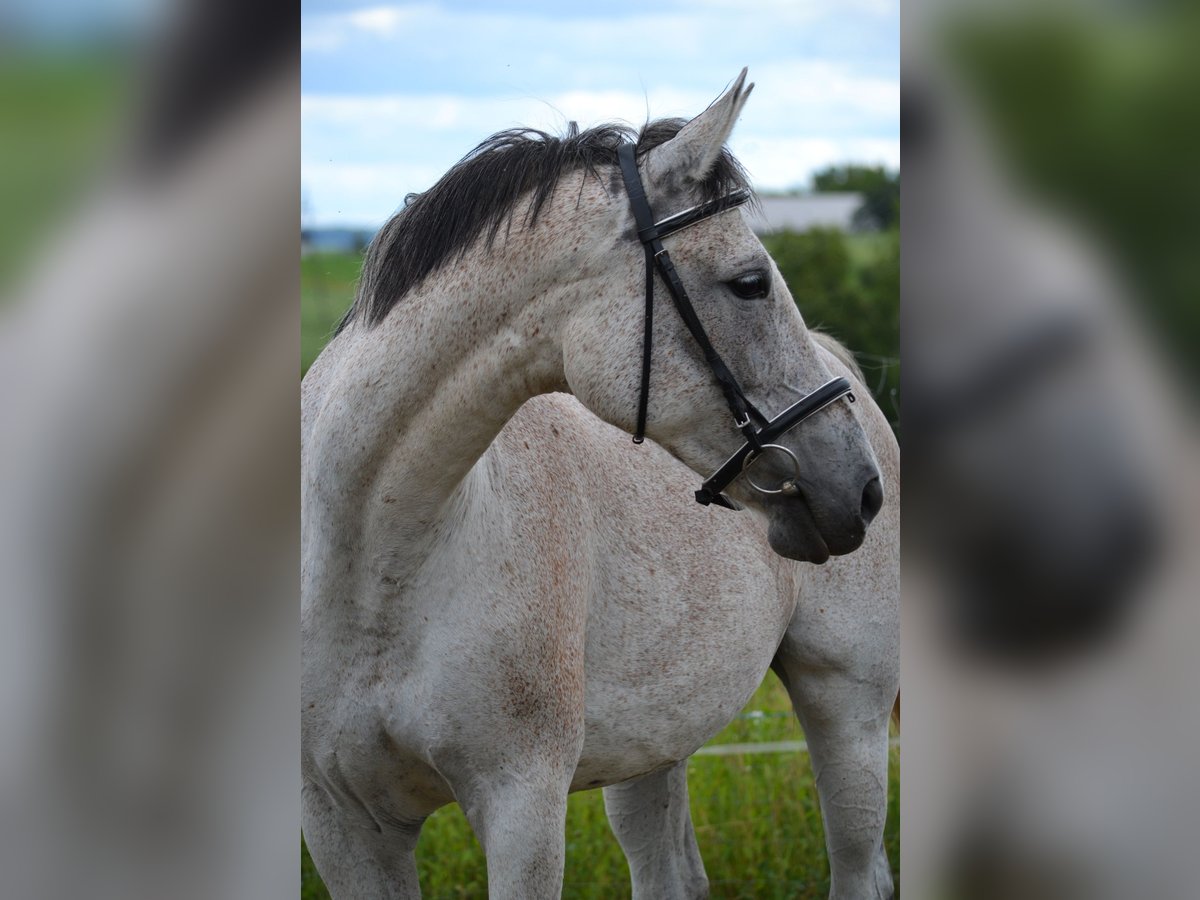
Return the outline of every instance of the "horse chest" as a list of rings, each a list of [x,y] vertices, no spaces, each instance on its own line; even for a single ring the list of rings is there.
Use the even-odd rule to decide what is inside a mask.
[[[437,731],[434,693],[426,672],[421,671],[420,642],[397,640],[380,627],[366,630],[357,642],[328,641],[320,672],[311,672],[306,679],[302,713],[303,753],[302,766],[306,780],[321,787],[335,804],[366,827],[404,827],[452,798],[444,779],[427,762],[423,748]]]

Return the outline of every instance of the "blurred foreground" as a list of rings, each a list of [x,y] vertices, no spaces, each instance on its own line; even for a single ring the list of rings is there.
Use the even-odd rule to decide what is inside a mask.
[[[6,8],[6,59],[0,70],[4,174],[0,179],[0,258],[4,265],[0,352],[4,401],[0,571],[0,864],[6,897],[183,898],[296,896],[298,756],[296,352],[298,325],[295,243],[298,99],[294,25],[230,3],[160,8],[144,3],[135,23],[126,3],[64,10],[58,3]]]
[[[1194,97],[1198,16],[1182,4],[945,5],[923,2],[905,10],[903,109],[904,169],[902,301],[906,481],[903,662],[904,746],[902,885],[909,898],[1194,898],[1192,851],[1200,819],[1200,781],[1193,766],[1200,722],[1195,641],[1200,632],[1200,571],[1194,549],[1198,506],[1195,412],[1199,228],[1194,214],[1200,195],[1194,165],[1200,133]]]

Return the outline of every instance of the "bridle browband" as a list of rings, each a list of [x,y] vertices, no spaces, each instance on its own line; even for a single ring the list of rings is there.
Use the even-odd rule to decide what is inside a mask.
[[[691,207],[655,223],[637,167],[635,144],[624,144],[617,150],[620,167],[646,259],[644,338],[639,402],[634,443],[641,444],[645,437],[652,352],[653,305],[655,270],[662,276],[680,317],[699,346],[732,412],[735,425],[745,438],[745,442],[694,494],[700,505],[714,504],[732,509],[739,508],[722,493],[755,459],[770,450],[790,458],[796,476],[783,481],[777,489],[768,489],[749,481],[754,488],[766,494],[798,494],[799,462],[791,451],[773,441],[843,395],[855,400],[849,380],[838,376],[804,397],[772,419],[767,419],[751,402],[710,341],[662,242],[663,238],[717,214],[740,206],[751,199],[751,192],[740,188],[724,197]]]

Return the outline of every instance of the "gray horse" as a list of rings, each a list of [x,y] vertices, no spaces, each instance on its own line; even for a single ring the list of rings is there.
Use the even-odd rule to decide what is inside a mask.
[[[645,263],[618,165],[618,146],[635,139],[637,168],[660,218],[745,188],[744,174],[723,146],[750,91],[743,72],[726,94],[691,122],[655,122],[637,134],[607,126],[559,138],[511,132],[488,141],[387,224],[368,253],[357,302],[302,384],[303,828],[313,857],[335,898],[419,897],[414,850],[422,823],[436,808],[457,800],[486,852],[491,897],[548,898],[561,894],[567,793],[602,786],[611,824],[629,860],[636,898],[704,897],[708,889],[687,810],[686,759],[734,717],[772,665],[784,680],[808,737],[825,819],[834,897],[888,897],[893,887],[881,840],[886,811],[887,730],[898,682],[898,450],[887,423],[863,390],[856,405],[838,401],[778,439],[801,463],[789,491],[764,496],[739,479],[727,491],[735,511],[691,502],[698,474],[715,471],[742,443],[704,355],[665,303],[656,316],[646,444],[630,443],[640,386]],[[739,209],[723,209],[665,241],[706,332],[759,408],[779,411],[836,375],[854,376],[826,341],[807,331],[782,279]],[[786,484],[783,453],[753,463],[755,481]]]

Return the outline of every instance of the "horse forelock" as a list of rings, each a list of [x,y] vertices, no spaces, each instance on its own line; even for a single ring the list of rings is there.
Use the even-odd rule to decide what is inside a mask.
[[[580,170],[598,179],[600,166],[616,170],[620,145],[635,140],[639,157],[676,136],[687,119],[661,119],[647,123],[638,133],[628,125],[606,124],[581,131],[573,122],[562,137],[526,127],[495,133],[471,151],[426,192],[406,196],[403,208],[379,230],[366,252],[355,299],[336,329],[340,333],[351,321],[360,320],[371,326],[379,324],[402,298],[448,262],[461,258],[482,238],[489,251],[502,227],[509,233],[519,209],[526,211],[515,227],[532,227],[563,176]],[[737,189],[750,188],[746,171],[724,147],[709,175],[694,187],[699,202],[719,199]],[[619,177],[612,178],[608,191],[624,191]]]

